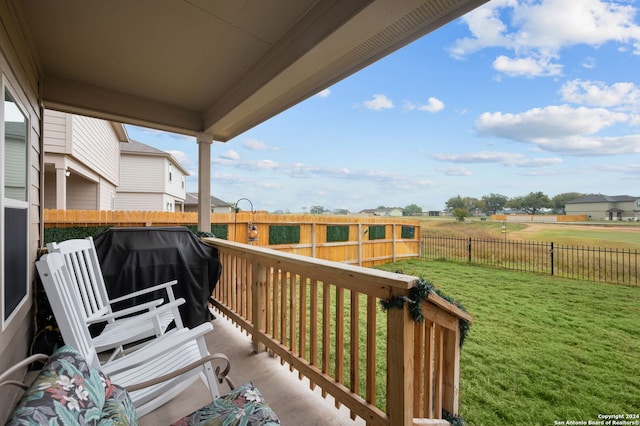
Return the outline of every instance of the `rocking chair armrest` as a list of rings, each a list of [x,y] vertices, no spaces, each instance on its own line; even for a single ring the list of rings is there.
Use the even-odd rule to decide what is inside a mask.
[[[187,302],[184,298],[180,298],[172,302],[164,304],[162,304],[163,299],[160,299],[140,305],[118,311],[108,315],[105,315],[99,318],[87,321],[89,324],[105,322],[114,319],[122,318],[128,315],[143,311],[146,311],[135,316],[136,321],[143,321],[155,317],[164,312],[175,308]]]
[[[109,375],[119,372],[144,363],[151,359],[184,344],[199,339],[203,339],[203,336],[213,330],[212,323],[206,322],[192,329],[184,328],[178,330],[174,330],[170,335],[164,335],[155,339],[140,349],[131,353],[124,357],[116,359],[102,366],[103,372]]]
[[[155,378],[150,380],[130,385],[125,388],[128,392],[132,392],[151,386],[158,384],[179,376],[208,362],[221,360],[225,362],[225,368],[221,371],[219,367],[215,370],[216,374],[216,378],[220,384],[225,380],[231,389],[236,388],[231,379],[227,377],[230,367],[230,361],[223,353],[215,353],[202,358],[181,368],[164,375]]]
[[[150,287],[133,292],[110,300],[109,303],[112,304],[117,303],[123,301],[159,290],[166,289],[169,294],[173,296],[173,292],[171,288],[173,285],[177,284],[178,280],[172,280],[167,282]]]
[[[0,374],[0,387],[7,385],[14,385],[26,390],[29,385],[23,381],[12,379],[6,379],[9,377],[15,372],[20,370],[26,367],[32,363],[38,361],[46,361],[49,357],[48,355],[39,353],[30,356],[13,365],[5,371]]]

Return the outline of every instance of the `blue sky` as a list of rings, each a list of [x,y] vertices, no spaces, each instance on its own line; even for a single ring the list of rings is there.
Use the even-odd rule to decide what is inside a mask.
[[[640,3],[633,0],[494,0],[228,142],[212,145],[212,195],[229,202],[248,197],[256,210],[302,212],[313,206],[354,211],[381,206],[400,207],[415,203],[425,210],[443,210],[446,200],[457,195],[475,197],[496,193],[512,197],[539,190],[550,196],[565,192],[640,195]],[[187,180],[187,191],[197,191],[197,148],[196,139],[127,125],[130,138],[172,153],[192,174]]]

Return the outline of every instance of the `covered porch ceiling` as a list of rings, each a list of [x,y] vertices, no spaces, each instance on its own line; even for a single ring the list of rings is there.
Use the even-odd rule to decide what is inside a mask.
[[[47,108],[191,135],[205,134],[217,141],[225,142],[478,6],[486,0],[110,0],[8,0],[25,34],[41,84],[40,91],[43,105]]]

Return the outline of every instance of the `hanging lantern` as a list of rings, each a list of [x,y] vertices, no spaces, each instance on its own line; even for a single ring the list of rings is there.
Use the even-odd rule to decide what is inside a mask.
[[[251,223],[248,223],[248,240],[250,243],[258,240],[258,230],[257,226]]]

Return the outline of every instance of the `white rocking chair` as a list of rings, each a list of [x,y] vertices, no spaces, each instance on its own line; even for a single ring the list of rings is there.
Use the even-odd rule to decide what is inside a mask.
[[[74,284],[78,289],[83,308],[84,321],[89,325],[106,322],[106,326],[97,336],[93,337],[93,344],[98,352],[114,350],[107,362],[111,361],[124,350],[124,345],[163,335],[173,320],[177,329],[182,329],[183,325],[178,306],[185,303],[185,299],[175,299],[172,286],[176,284],[176,280],[157,285],[116,298],[110,299],[107,291],[92,237],[82,239],[74,239],[61,242],[47,244],[48,252],[53,253],[60,253],[63,257],[70,276],[69,285]],[[117,311],[113,310],[112,305],[162,289],[166,290],[168,303],[163,304],[164,300],[160,299]]]
[[[169,336],[160,337],[121,358],[101,366],[87,325],[77,307],[81,303],[78,289],[73,285],[62,255],[58,253],[49,253],[35,263],[65,343],[76,348],[93,367],[99,368],[110,377],[112,381],[128,389],[138,416],[143,416],[171,399],[190,386],[200,376],[211,392],[212,400],[219,397],[216,379],[221,383],[230,367],[228,359],[222,354],[209,355],[203,335],[214,329],[210,323],[204,323],[192,330],[185,328],[177,330]],[[226,365],[222,373],[218,367],[215,371],[211,360],[222,360]]]

